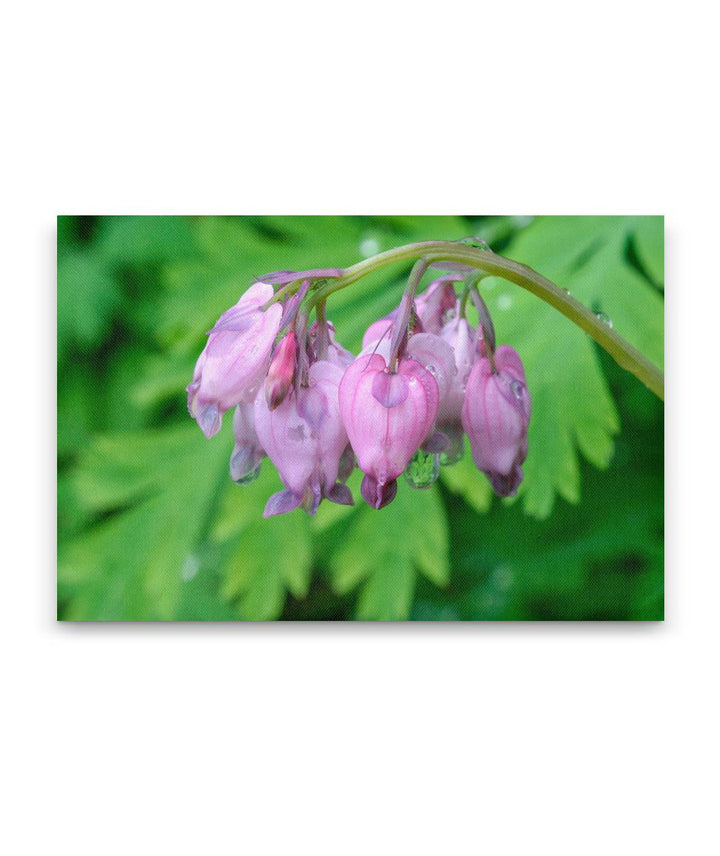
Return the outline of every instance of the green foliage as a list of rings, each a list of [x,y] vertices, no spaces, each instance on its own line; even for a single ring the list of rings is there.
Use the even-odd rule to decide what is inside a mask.
[[[533,401],[529,455],[519,503],[497,501],[467,451],[461,463],[443,469],[439,484],[419,492],[402,483],[396,501],[379,513],[361,503],[357,473],[349,482],[359,506],[348,508],[323,503],[314,521],[299,511],[268,521],[261,517],[267,496],[282,487],[272,465],[265,461],[259,480],[245,487],[232,484],[227,468],[232,445],[230,417],[219,436],[208,442],[186,415],[184,393],[207,328],[245,290],[250,279],[269,270],[351,264],[363,257],[417,239],[455,239],[479,233],[499,251],[537,269],[596,311],[608,314],[619,332],[660,365],[663,351],[662,218],[476,218],[416,217],[224,218],[123,217],[58,219],[58,577],[59,615],[69,619],[157,619],[208,620],[329,617],[370,619],[660,617],[662,605],[662,406],[638,383],[607,360],[583,333],[529,294],[496,279],[481,283],[501,340],[515,346],[525,362]],[[332,297],[327,307],[342,344],[357,350],[366,326],[397,303],[409,264],[372,275]]]
[[[401,483],[395,500],[380,514],[363,505],[333,533],[329,554],[329,564],[334,587],[341,594],[352,591],[362,582],[357,613],[359,619],[394,620],[406,618],[409,614],[418,571],[437,586],[445,586],[449,579],[449,538],[447,517],[439,493],[431,490],[416,491]]]
[[[519,492],[528,513],[541,519],[550,515],[556,492],[574,504],[580,500],[579,451],[596,467],[607,468],[613,453],[613,438],[620,428],[616,408],[599,365],[597,349],[591,339],[565,318],[532,295],[504,281],[490,278],[482,284],[500,341],[514,344],[525,362],[533,407],[529,436],[530,449],[525,469],[526,477]],[[537,219],[515,237],[503,253],[536,269],[593,310],[607,315],[616,330],[659,366],[663,365],[663,300],[656,288],[629,263],[628,246],[643,218],[605,217],[555,217]],[[657,247],[651,257],[657,262]]]

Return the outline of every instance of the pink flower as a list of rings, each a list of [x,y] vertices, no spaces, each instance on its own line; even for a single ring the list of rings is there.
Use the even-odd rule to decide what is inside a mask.
[[[394,328],[394,320],[397,314],[397,309],[390,315],[382,318],[374,322],[368,327],[363,336],[362,345],[363,349],[378,342],[390,342]]]
[[[301,387],[297,393],[292,388],[282,403],[275,410],[270,410],[262,391],[257,396],[254,407],[255,425],[258,438],[267,455],[276,466],[286,489],[270,497],[264,512],[265,517],[287,512],[301,506],[310,514],[314,514],[323,496],[338,504],[354,504],[349,489],[337,481],[340,463],[349,440],[340,415],[338,399],[338,386],[343,375],[341,368],[327,361],[317,361],[309,367],[309,387]]]
[[[426,291],[415,298],[414,305],[418,323],[415,328],[420,333],[440,333],[446,315],[457,310],[457,297],[451,281],[446,278],[442,278],[431,283]],[[372,323],[365,332],[362,343],[363,349],[379,341],[383,342],[391,340],[399,310],[395,308],[392,312]]]
[[[455,318],[446,323],[440,334],[441,339],[452,349],[455,369],[446,395],[441,397],[438,416],[438,424],[445,426],[459,425],[461,421],[461,413],[465,395],[466,386],[471,369],[479,354],[479,343],[477,334],[464,318]]]
[[[323,333],[319,324],[315,321],[308,331],[310,342],[318,359],[324,359],[344,369],[354,360],[353,354],[347,350],[336,340],[334,326],[329,320],[326,324],[326,331]],[[326,354],[323,357],[320,352],[322,346],[321,341],[324,335],[326,336],[325,343]]]
[[[253,404],[242,402],[236,408],[233,419],[233,428],[235,439],[235,445],[230,461],[230,470],[232,479],[239,483],[245,483],[253,480],[257,475],[264,453],[256,433],[254,425]]]
[[[392,501],[397,491],[396,480],[432,429],[437,412],[439,395],[437,383],[433,375],[415,360],[407,358],[400,359],[396,373],[388,372],[385,358],[379,354],[357,358],[345,371],[339,389],[340,411],[359,466],[365,474],[362,484],[362,493],[367,502],[375,508],[380,508]]]
[[[496,371],[494,373],[488,357],[481,357],[474,365],[469,376],[462,411],[462,424],[470,440],[474,462],[488,477],[496,493],[502,496],[509,496],[515,493],[523,477],[521,466],[527,455],[527,432],[531,410],[531,404],[521,360],[517,353],[509,346],[499,346],[494,355]]]
[[[297,338],[294,331],[290,331],[280,341],[271,360],[265,383],[265,391],[268,407],[272,410],[281,404],[289,392],[295,373],[297,350]]]
[[[449,312],[457,312],[457,298],[453,283],[458,278],[455,276],[441,278],[432,282],[425,291],[415,299],[415,307],[424,332],[439,334]]]
[[[208,438],[219,432],[223,413],[243,401],[252,401],[256,391],[268,370],[273,346],[280,324],[283,309],[277,303],[264,312],[261,307],[273,296],[273,287],[265,283],[256,283],[247,290],[236,305],[222,315],[209,335],[209,339],[197,362],[192,381],[187,388],[189,411]]]

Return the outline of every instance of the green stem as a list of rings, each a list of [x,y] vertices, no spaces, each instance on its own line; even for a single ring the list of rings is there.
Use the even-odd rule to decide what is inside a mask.
[[[636,349],[585,306],[553,283],[527,266],[491,252],[452,242],[430,241],[405,245],[364,260],[346,269],[342,277],[326,282],[309,299],[309,308],[333,293],[350,285],[359,279],[392,264],[413,259],[423,258],[430,264],[437,262],[456,262],[476,269],[487,276],[497,276],[508,280],[529,291],[559,311],[587,333],[614,358],[619,365],[634,375],[662,400],[664,396],[664,380],[662,372]]]
[[[401,344],[406,339],[408,324],[412,315],[416,290],[428,266],[427,261],[423,257],[414,264],[409,277],[400,306],[390,347],[390,356],[388,364],[388,370],[394,373]]]

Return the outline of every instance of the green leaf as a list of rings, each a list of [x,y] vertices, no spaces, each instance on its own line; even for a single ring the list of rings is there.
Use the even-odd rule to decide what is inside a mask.
[[[98,345],[108,333],[111,318],[120,300],[119,286],[102,259],[91,253],[76,249],[64,251],[59,247],[57,272],[58,280],[58,360],[64,359],[66,352],[73,347],[86,351]]]
[[[464,438],[464,453],[462,459],[456,463],[441,468],[441,480],[452,492],[461,496],[475,510],[480,513],[484,513],[488,511],[491,505],[494,494],[488,481],[483,474],[479,472],[473,461],[468,440]]]
[[[192,424],[178,429],[97,437],[81,458],[71,484],[74,498],[85,512],[106,515],[95,525],[59,546],[58,579],[74,595],[67,618],[90,620],[169,620],[175,616],[189,568],[195,568],[198,551],[217,500],[219,477],[227,478],[227,450],[222,440],[208,442]]]
[[[364,505],[357,508],[349,522],[343,526],[342,537],[334,540],[334,548],[329,558],[334,588],[342,595],[363,584],[359,599],[357,617],[366,620],[400,620],[408,618],[418,571],[438,586],[446,585],[449,578],[448,535],[447,519],[437,486],[421,491],[413,490],[404,484],[399,484],[397,498],[388,506],[379,512]]]
[[[295,598],[302,599],[307,595],[312,571],[312,547],[309,520],[302,510],[267,519],[262,519],[262,511],[269,495],[283,488],[270,462],[265,461],[262,466],[260,479],[249,485],[231,485],[224,491],[221,508],[213,526],[213,537],[220,542],[231,543],[231,548],[222,570],[223,577],[222,596],[229,600],[237,600],[239,617],[250,620],[265,620],[280,617],[288,589]]]
[[[503,280],[493,278],[482,281],[481,287],[494,320],[499,342],[513,345],[525,363],[533,410],[529,431],[529,455],[524,467],[525,477],[519,492],[527,514],[543,519],[551,513],[557,493],[574,504],[580,500],[579,452],[600,469],[608,466],[613,454],[613,437],[620,429],[616,408],[598,361],[597,349],[591,339],[568,320],[534,296]],[[627,246],[643,218],[611,217],[540,217],[519,233],[504,254],[536,269],[593,310],[608,314],[616,330],[661,367],[663,359],[663,301],[657,290],[644,279],[627,260]]]
[[[637,222],[633,236],[634,246],[640,262],[654,284],[663,287],[664,283],[664,218],[659,216],[636,217]]]
[[[180,216],[116,216],[102,219],[97,246],[98,253],[111,264],[122,266],[138,266],[152,264],[167,260],[176,261],[197,251],[196,234],[192,218]]]
[[[581,466],[586,484],[582,503],[576,507],[560,501],[550,520],[538,521],[524,517],[518,505],[495,504],[490,515],[476,516],[455,501],[451,506],[453,525],[452,590],[440,591],[431,586],[420,587],[412,614],[414,620],[436,620],[619,619],[662,619],[663,605],[663,493],[662,450],[654,425],[662,426],[662,405],[642,388],[655,417],[644,429],[634,423],[632,435],[620,435],[616,464],[606,471],[593,470],[588,464]]]

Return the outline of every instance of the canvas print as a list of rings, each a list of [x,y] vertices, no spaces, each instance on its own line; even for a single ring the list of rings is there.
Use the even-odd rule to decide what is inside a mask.
[[[663,327],[664,250],[662,216],[167,216],[67,216],[58,217],[58,618],[73,621],[655,621],[663,619]]]

